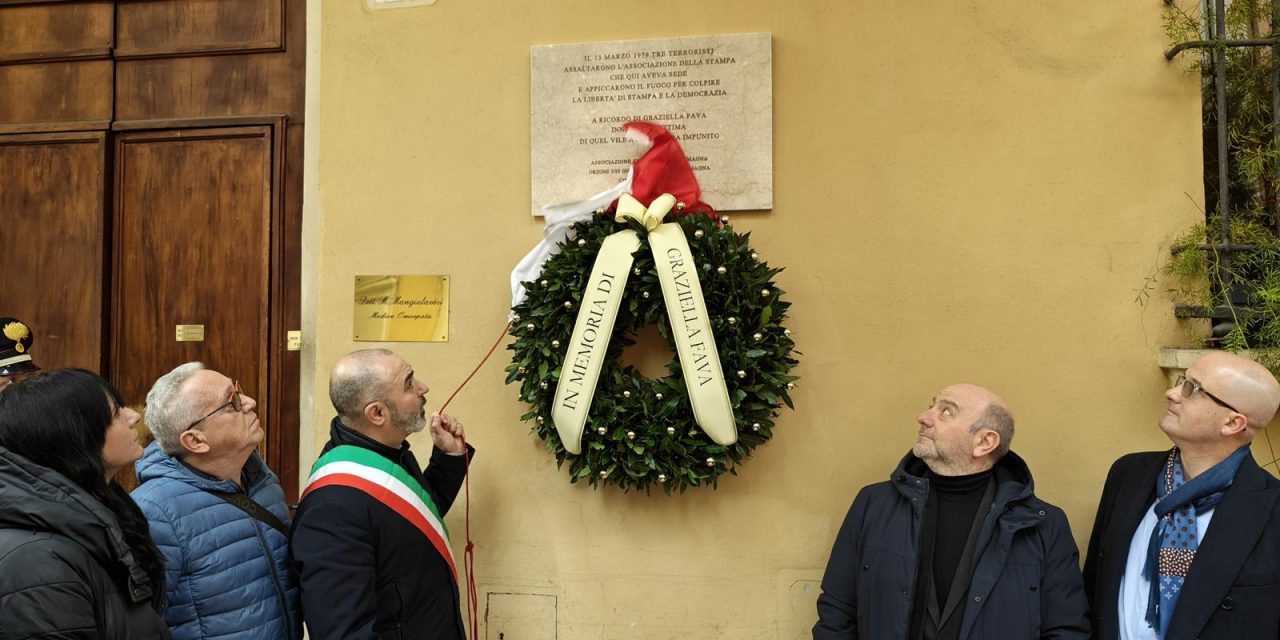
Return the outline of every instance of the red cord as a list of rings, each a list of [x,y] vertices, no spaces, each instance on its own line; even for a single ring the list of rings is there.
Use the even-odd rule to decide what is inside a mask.
[[[443,414],[444,410],[464,387],[469,383],[474,376],[485,363],[489,359],[505,337],[510,328],[512,323],[509,321],[504,327],[503,331],[485,356],[480,362],[466,378],[452,393],[437,412]]]
[[[471,534],[471,510],[472,502],[470,496],[470,457],[464,434],[462,441],[464,448],[464,459],[467,472],[464,479],[466,506],[465,511],[465,531],[466,543],[464,553],[464,570],[467,582],[467,604],[468,624],[472,640],[478,640],[478,599],[475,581],[475,547]],[[507,334],[512,322],[508,322],[497,340],[481,361],[438,410],[439,414],[443,415],[445,409],[492,355]]]
[[[468,585],[467,594],[468,624],[472,640],[478,640],[478,599],[475,581],[475,564],[474,545],[471,535],[471,502],[469,484],[470,475],[469,470],[470,459],[464,436],[464,456],[468,472],[464,480],[466,501],[465,516],[465,529],[466,543],[464,553],[464,569]]]

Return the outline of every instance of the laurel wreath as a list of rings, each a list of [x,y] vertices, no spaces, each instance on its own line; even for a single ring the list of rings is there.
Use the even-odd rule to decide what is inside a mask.
[[[649,490],[658,484],[665,492],[715,484],[722,473],[734,473],[756,447],[772,438],[782,405],[795,409],[789,393],[798,378],[789,374],[798,361],[790,331],[781,326],[790,306],[773,279],[784,269],[768,266],[749,245],[749,233],[738,234],[729,226],[727,217],[698,214],[677,217],[694,256],[739,433],[737,443],[726,446],[716,444],[695,424],[678,357],[667,364],[668,375],[659,379],[647,378],[618,359],[640,330],[652,324],[675,349],[659,283],[647,241],[637,251],[588,417],[580,456],[566,451],[551,420],[553,397],[586,283],[603,239],[628,226],[647,239],[645,229],[636,222],[616,223],[610,215],[597,213],[590,221],[576,223],[559,253],[547,260],[539,280],[525,283],[528,298],[514,308],[512,355],[506,382],[520,384],[519,400],[532,406],[523,416],[562,468],[567,463],[571,482],[586,481],[593,487],[613,484],[625,490]]]

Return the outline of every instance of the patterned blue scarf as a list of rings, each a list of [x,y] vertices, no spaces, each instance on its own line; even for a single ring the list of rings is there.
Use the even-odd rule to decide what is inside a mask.
[[[1154,509],[1158,521],[1150,540],[1143,575],[1151,584],[1146,619],[1148,625],[1157,630],[1159,638],[1165,638],[1180,592],[1198,549],[1197,516],[1218,504],[1233,481],[1241,464],[1250,451],[1247,445],[1238,449],[1225,459],[1190,481],[1186,481],[1179,449],[1175,447],[1170,452],[1163,471],[1157,478],[1157,499]]]

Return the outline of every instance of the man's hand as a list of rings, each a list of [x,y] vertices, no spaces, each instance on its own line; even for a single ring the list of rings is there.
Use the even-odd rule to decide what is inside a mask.
[[[430,426],[430,433],[435,447],[447,453],[454,455],[462,455],[465,451],[464,440],[465,436],[463,426],[456,418],[448,415],[442,415],[437,412],[432,414]]]

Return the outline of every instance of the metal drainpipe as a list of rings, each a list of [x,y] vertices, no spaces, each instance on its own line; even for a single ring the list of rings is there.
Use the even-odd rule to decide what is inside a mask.
[[[1273,149],[1280,149],[1280,90],[1280,43],[1271,47],[1271,97],[1273,136]],[[1267,203],[1273,217],[1273,227],[1276,234],[1280,237],[1280,195],[1276,192],[1280,184],[1280,167],[1276,167],[1277,173],[1271,186],[1269,195],[1272,202]],[[1280,33],[1280,2],[1272,2],[1271,30],[1271,37]]]
[[[1220,243],[1225,246],[1231,245],[1230,222],[1228,135],[1229,130],[1226,90],[1226,50],[1220,43],[1226,40],[1226,0],[1215,0],[1215,27],[1213,55],[1215,92],[1216,96],[1218,183],[1218,205],[1221,228]],[[1225,299],[1234,316],[1234,293],[1230,275],[1232,252],[1224,250],[1219,253],[1219,271],[1218,275]],[[1213,335],[1221,338],[1228,327],[1227,322],[1214,326]]]

